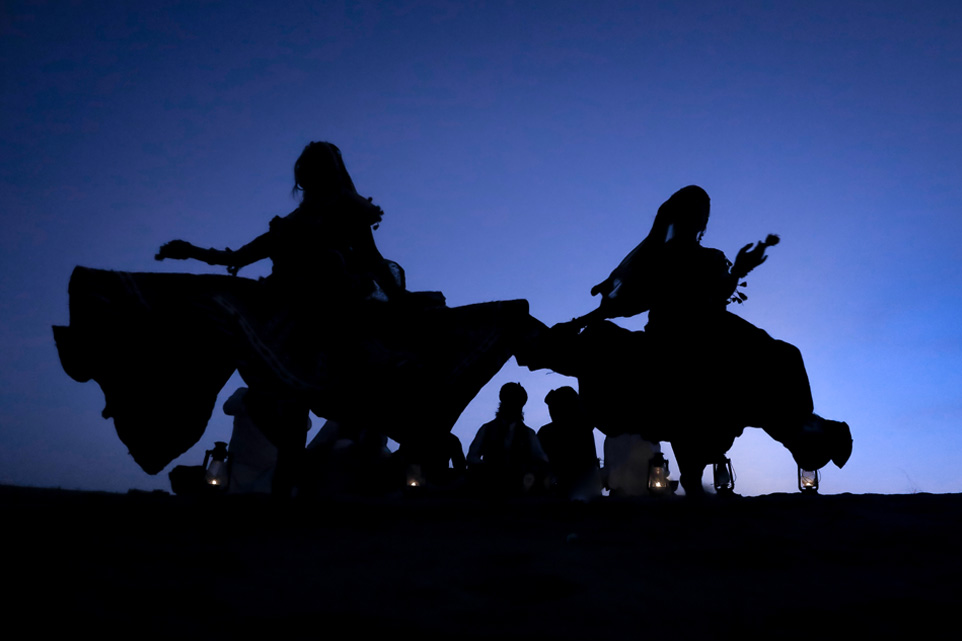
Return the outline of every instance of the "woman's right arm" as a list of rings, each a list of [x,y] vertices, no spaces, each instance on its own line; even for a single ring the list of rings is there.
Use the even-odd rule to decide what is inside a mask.
[[[269,232],[262,235],[235,251],[228,249],[220,250],[212,248],[204,249],[182,240],[174,240],[162,245],[155,256],[155,260],[173,259],[177,260],[192,259],[201,261],[211,265],[223,265],[228,268],[228,272],[235,275],[240,268],[265,258],[269,257]]]

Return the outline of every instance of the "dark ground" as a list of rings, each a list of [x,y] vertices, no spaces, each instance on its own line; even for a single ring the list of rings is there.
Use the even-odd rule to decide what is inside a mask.
[[[956,637],[962,578],[962,495],[777,495],[696,502],[682,498],[577,504],[540,500],[495,503],[409,497],[373,501],[277,502],[258,496],[186,497],[139,493],[123,495],[0,486],[5,561],[4,621],[14,631],[25,621],[38,636],[93,633],[101,638],[329,638],[408,637],[459,639],[530,638],[570,639],[727,638],[827,639],[855,633],[858,638],[946,637]]]

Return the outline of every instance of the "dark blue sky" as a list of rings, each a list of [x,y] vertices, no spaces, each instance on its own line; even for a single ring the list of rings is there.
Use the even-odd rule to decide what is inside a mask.
[[[550,324],[584,313],[596,304],[588,293],[647,232],[657,206],[680,186],[697,183],[709,191],[714,208],[705,243],[729,253],[774,231],[784,240],[749,281],[749,301],[735,311],[775,336],[796,344],[805,356],[819,414],[851,423],[856,449],[846,469],[826,468],[822,486],[829,492],[962,491],[962,266],[957,248],[962,229],[962,5],[952,2],[278,2],[251,8],[237,2],[13,2],[0,8],[0,374],[0,482],[112,490],[167,487],[166,474],[150,478],[135,465],[101,413],[100,388],[74,382],[61,371],[49,327],[68,321],[66,283],[73,265],[140,271],[214,271],[204,265],[158,264],[151,258],[161,242],[179,237],[204,245],[237,246],[266,230],[268,219],[295,208],[290,195],[292,162],[308,140],[331,140],[340,146],[358,188],[387,211],[376,238],[383,253],[405,266],[411,288],[444,291],[452,305],[495,299],[528,298],[533,314]],[[749,494],[792,490],[795,471],[788,451],[751,429],[731,450],[741,490]],[[529,389],[528,424],[547,423],[544,393],[571,380],[520,369],[511,361],[471,405],[454,430],[465,444],[493,413],[500,383],[517,379]],[[230,421],[218,412],[200,445],[178,462],[199,464],[203,450],[229,435]],[[640,329],[644,317],[622,323]],[[246,275],[266,274],[266,263]]]

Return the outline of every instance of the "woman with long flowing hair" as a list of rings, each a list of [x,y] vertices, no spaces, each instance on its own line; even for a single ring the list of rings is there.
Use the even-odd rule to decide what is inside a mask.
[[[380,432],[402,442],[412,433],[447,432],[476,393],[518,349],[525,334],[536,326],[523,299],[447,308],[440,292],[408,292],[402,268],[380,256],[372,233],[381,223],[383,210],[358,194],[337,147],[325,141],[308,144],[294,166],[295,192],[301,195],[300,205],[287,216],[273,218],[268,231],[237,250],[202,248],[180,239],[162,245],[156,259],[192,259],[226,267],[231,276],[110,272],[77,267],[70,281],[70,326],[54,328],[64,370],[78,381],[97,380],[106,395],[105,417],[114,417],[116,430],[138,464],[153,475],[199,440],[221,389],[236,368],[250,389],[252,418],[279,447],[278,475],[284,476],[282,494],[293,485],[308,409],[322,417]],[[242,268],[264,258],[272,261],[271,275],[259,280],[234,277]]]

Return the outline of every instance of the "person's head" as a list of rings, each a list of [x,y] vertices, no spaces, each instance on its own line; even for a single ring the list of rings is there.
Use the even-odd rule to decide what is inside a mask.
[[[501,389],[499,395],[500,403],[497,414],[514,415],[520,414],[527,400],[527,392],[519,383],[513,382],[504,384]]]
[[[556,422],[575,419],[579,418],[580,406],[580,401],[577,393],[571,386],[564,386],[549,392],[544,399],[549,411],[552,421]]]
[[[659,208],[658,217],[663,219],[665,227],[666,240],[673,239],[685,241],[698,241],[705,230],[709,219],[710,209],[710,198],[705,190],[695,185],[690,185],[677,191]]]
[[[327,142],[311,142],[305,147],[294,166],[294,192],[302,192],[303,200],[308,200],[327,196],[356,194],[356,190],[343,162],[340,151],[335,145]]]
[[[311,142],[304,149],[294,165],[294,183],[293,193],[301,192],[303,202],[310,203],[327,200],[337,200],[342,206],[340,210],[350,215],[357,216],[376,229],[382,218],[384,212],[375,204],[359,195],[345,166],[339,149],[330,142]]]

